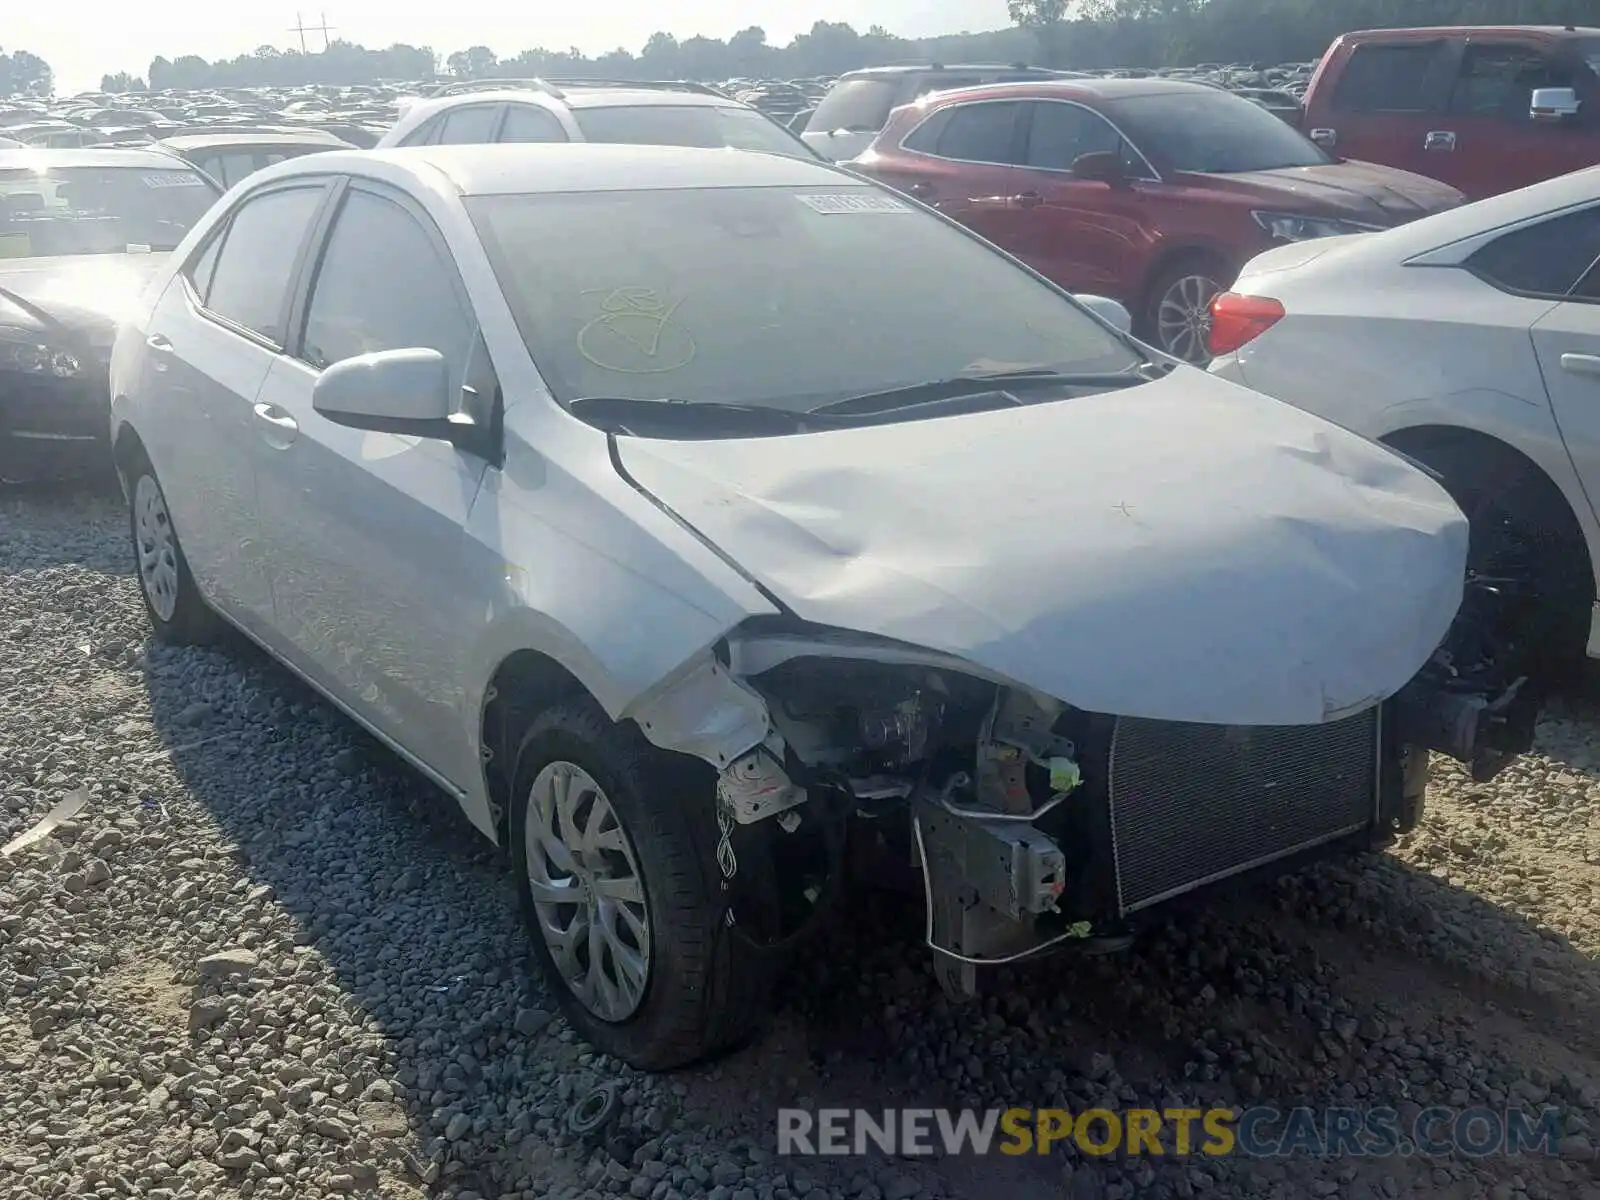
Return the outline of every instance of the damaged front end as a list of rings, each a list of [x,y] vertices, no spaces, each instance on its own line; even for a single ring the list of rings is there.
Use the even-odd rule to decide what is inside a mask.
[[[1525,682],[1463,672],[1443,653],[1390,699],[1315,725],[1236,726],[1135,718],[1085,711],[994,675],[961,658],[887,639],[772,619],[741,626],[678,683],[633,715],[654,743],[700,756],[718,769],[719,863],[731,926],[769,946],[795,941],[826,909],[842,888],[846,823],[864,820],[920,874],[927,904],[926,933],[943,985],[954,994],[974,994],[979,967],[1014,962],[1067,944],[1090,950],[1120,946],[1134,918],[1201,887],[1350,848],[1377,845],[1420,820],[1430,750],[1439,750],[1490,773],[1527,745],[1537,707]]]

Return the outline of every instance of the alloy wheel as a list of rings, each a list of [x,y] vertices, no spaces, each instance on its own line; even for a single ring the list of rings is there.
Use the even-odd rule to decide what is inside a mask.
[[[133,500],[135,536],[141,584],[153,612],[162,622],[172,622],[177,608],[179,588],[177,542],[164,497],[154,477],[147,473],[140,475],[136,483]]]
[[[1188,275],[1175,280],[1162,296],[1157,309],[1157,336],[1161,348],[1173,356],[1195,364],[1203,364],[1210,360],[1211,300],[1224,289],[1217,281],[1205,275]]]
[[[527,878],[539,930],[558,970],[577,1001],[598,1019],[615,1023],[631,1017],[644,1000],[651,964],[650,915],[633,845],[602,787],[581,766],[558,760],[542,767],[528,790],[524,845]]]

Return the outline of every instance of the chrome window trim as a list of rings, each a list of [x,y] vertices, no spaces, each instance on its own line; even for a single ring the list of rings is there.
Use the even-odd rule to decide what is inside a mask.
[[[1143,165],[1145,173],[1129,177],[1129,182],[1164,183],[1162,177],[1132,139],[1128,137],[1120,126],[1103,113],[1079,101],[1063,98],[1030,96],[992,97],[942,104],[927,113],[899,139],[895,148],[910,154],[942,161],[970,165],[1012,167],[1072,176],[1070,169],[1037,166],[1026,163],[1002,163],[956,158],[908,147],[904,144],[930,120],[941,113],[975,105],[998,103],[1043,103],[1068,105],[1080,109],[1105,123],[1119,136]]]

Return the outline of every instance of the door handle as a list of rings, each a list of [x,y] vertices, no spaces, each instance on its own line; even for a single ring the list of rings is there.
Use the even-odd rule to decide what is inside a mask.
[[[1575,353],[1565,353],[1560,356],[1560,364],[1562,368],[1570,373],[1600,377],[1600,356]]]
[[[1019,207],[1029,209],[1036,207],[1043,203],[1044,198],[1040,193],[1029,191],[1013,197]]]
[[[934,196],[935,190],[932,184],[924,180],[919,180],[910,184],[908,190],[911,195],[921,199],[927,199]]]
[[[285,449],[294,442],[298,435],[298,425],[294,418],[275,405],[263,402],[254,404],[252,411],[255,417],[270,428],[270,432],[264,431],[264,436],[269,444],[278,449]]]
[[[1431,151],[1436,150],[1453,151],[1456,147],[1457,136],[1453,131],[1430,131],[1425,134],[1424,149]]]
[[[1338,139],[1336,130],[1329,128],[1315,128],[1309,131],[1309,137],[1314,143],[1327,148],[1333,148],[1337,143]]]
[[[147,347],[155,351],[163,353],[169,353],[173,352],[173,346],[169,339],[160,333],[151,333],[146,340]]]

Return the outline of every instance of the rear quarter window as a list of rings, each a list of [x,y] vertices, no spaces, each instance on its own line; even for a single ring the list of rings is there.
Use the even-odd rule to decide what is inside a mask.
[[[1573,212],[1561,214],[1500,236],[1474,252],[1465,262],[1468,269],[1493,286],[1512,293],[1551,298],[1567,297],[1600,258],[1600,206],[1592,206]]]

